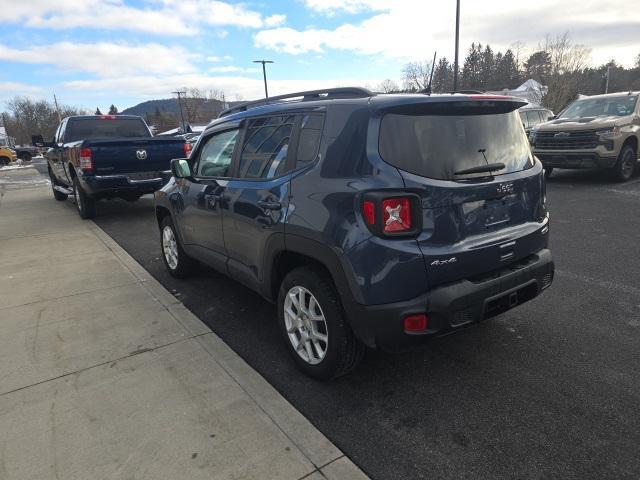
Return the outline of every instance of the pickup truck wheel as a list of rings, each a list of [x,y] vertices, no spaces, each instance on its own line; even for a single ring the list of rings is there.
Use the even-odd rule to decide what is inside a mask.
[[[81,186],[77,177],[73,177],[73,186],[76,202],[77,209],[79,214],[81,218],[86,219],[90,219],[96,217],[96,200],[85,193]]]
[[[1,157],[0,158],[0,166],[5,166],[9,165],[10,161],[10,158],[8,157],[3,156]]]
[[[56,201],[65,201],[68,197],[68,195],[62,192],[55,189],[55,187],[59,185],[59,183],[55,178],[52,173],[50,169],[49,168],[48,172],[50,179],[53,195]]]
[[[620,152],[616,165],[613,167],[612,172],[615,180],[621,182],[626,182],[632,177],[637,163],[637,154],[631,145],[626,145]]]
[[[310,267],[300,267],[291,271],[282,282],[278,297],[278,318],[281,331],[291,354],[300,369],[310,376],[323,380],[329,380],[345,374],[354,369],[363,358],[365,349],[363,344],[356,338],[346,320],[338,294],[330,278],[321,270]]]
[[[192,274],[197,264],[193,259],[189,257],[183,249],[170,216],[166,215],[163,219],[160,226],[160,236],[163,260],[167,269],[171,275],[177,278],[184,278]]]

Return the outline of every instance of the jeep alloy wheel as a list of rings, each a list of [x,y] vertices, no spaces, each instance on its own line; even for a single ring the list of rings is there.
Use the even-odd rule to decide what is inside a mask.
[[[168,266],[171,270],[175,270],[178,265],[178,252],[177,243],[174,235],[173,230],[170,225],[165,225],[162,231],[162,248],[165,259]]]
[[[287,292],[284,303],[284,321],[289,340],[297,354],[306,362],[312,365],[320,363],[324,358],[327,351],[329,338],[326,320],[321,307],[314,295],[308,290],[301,286],[294,286]]]

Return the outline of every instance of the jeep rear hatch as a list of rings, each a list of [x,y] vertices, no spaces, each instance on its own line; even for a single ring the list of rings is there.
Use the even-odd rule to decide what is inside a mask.
[[[430,287],[486,273],[525,258],[544,246],[546,239],[538,234],[545,214],[543,203],[543,181],[540,165],[535,163],[521,122],[516,110],[522,103],[506,97],[465,97],[456,101],[415,103],[396,106],[384,110],[380,125],[379,151],[382,158],[399,169],[408,191],[418,194],[422,211],[422,230],[417,239],[425,259]]]

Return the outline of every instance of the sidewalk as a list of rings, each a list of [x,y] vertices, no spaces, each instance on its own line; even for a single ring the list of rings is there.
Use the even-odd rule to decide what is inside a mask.
[[[48,186],[31,186],[23,178],[36,170],[26,169],[17,172],[0,172],[0,480],[70,479],[87,480],[110,479],[366,479],[365,475],[262,378],[92,222],[80,220],[71,201],[55,202]]]

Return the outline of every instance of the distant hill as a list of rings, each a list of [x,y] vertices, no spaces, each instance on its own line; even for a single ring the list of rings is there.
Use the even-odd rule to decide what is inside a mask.
[[[132,107],[130,107],[120,112],[122,114],[138,115],[144,118],[153,117],[158,111],[162,114],[168,114],[172,116],[181,114],[176,97],[168,99],[158,99],[146,101]],[[217,117],[223,109],[222,102],[214,99],[195,98],[183,99],[183,110],[186,117],[187,111],[191,112],[192,121],[208,121]],[[227,107],[236,105],[243,102],[227,102]]]

